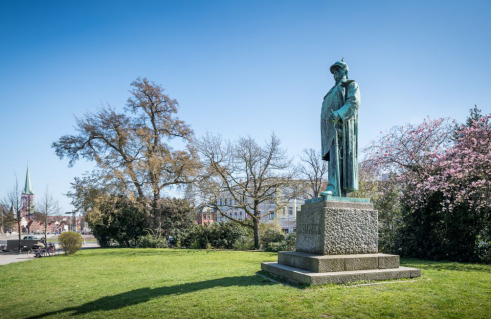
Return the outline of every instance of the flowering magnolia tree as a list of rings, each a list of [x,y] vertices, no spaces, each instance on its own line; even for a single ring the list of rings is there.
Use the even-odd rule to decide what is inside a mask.
[[[459,128],[454,146],[448,149],[446,153],[435,163],[437,173],[434,177],[430,177],[425,184],[425,188],[431,191],[441,191],[443,194],[443,199],[442,206],[444,210],[451,211],[457,206],[462,205],[468,205],[470,209],[474,210],[480,213],[489,213],[491,206],[491,126],[490,124],[491,114],[471,122],[469,126],[463,125]]]
[[[398,126],[393,128],[364,150],[365,156],[364,165],[375,174],[381,176],[393,176],[400,182],[404,184],[413,184],[417,181],[416,186],[421,183],[428,177],[436,160],[442,156],[450,145],[452,145],[453,126],[449,119],[440,119],[432,120],[427,117],[421,125],[414,125]]]
[[[432,120],[427,117],[421,125],[409,125],[394,128],[374,142],[365,150],[366,158],[363,164],[376,179],[396,183],[399,188],[399,199],[402,209],[402,218],[398,233],[399,239],[393,242],[398,242],[402,253],[428,258],[448,258],[462,260],[482,259],[478,247],[489,249],[490,226],[491,196],[491,114],[483,117],[474,109],[473,117],[464,124],[459,126],[447,119]]]

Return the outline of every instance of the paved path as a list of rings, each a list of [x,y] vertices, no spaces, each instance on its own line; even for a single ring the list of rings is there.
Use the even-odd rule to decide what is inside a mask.
[[[2,252],[1,254],[0,252],[0,265],[4,265],[12,263],[24,261],[32,259],[30,257],[29,259],[26,253],[20,254],[10,253],[6,253]]]
[[[0,265],[6,265],[12,263],[24,261],[28,260],[32,260],[35,258],[28,258],[27,253],[25,252],[21,254],[13,253],[0,252]],[[82,247],[82,249],[86,249],[99,248],[99,245],[96,243],[88,243]],[[64,254],[62,250],[58,250],[59,255],[60,254]],[[49,257],[45,257],[43,258],[47,258]]]

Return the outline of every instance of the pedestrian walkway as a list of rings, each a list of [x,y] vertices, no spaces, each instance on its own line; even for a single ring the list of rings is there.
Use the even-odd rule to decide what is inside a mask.
[[[31,258],[29,258],[26,253],[19,254],[13,253],[0,253],[0,265],[4,265],[12,263],[24,261],[29,260],[33,259]]]
[[[0,265],[6,265],[12,263],[24,261],[28,260],[32,260],[35,258],[30,258],[28,257],[26,252],[20,254],[16,253],[12,253],[0,252]],[[82,249],[92,249],[101,247],[96,243],[94,243],[90,242],[92,243],[87,243],[83,245]],[[59,249],[57,251],[58,254],[63,254],[63,250]],[[50,258],[48,257],[42,257],[45,258]]]

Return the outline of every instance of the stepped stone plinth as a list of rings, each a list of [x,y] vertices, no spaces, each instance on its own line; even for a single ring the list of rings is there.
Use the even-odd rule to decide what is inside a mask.
[[[313,285],[332,283],[343,283],[367,280],[387,280],[405,278],[412,278],[421,276],[421,270],[399,266],[399,256],[378,253],[378,213],[368,199],[353,199],[329,197],[325,200],[321,199],[312,201],[303,205],[301,211],[297,213],[297,231],[296,252],[279,252],[278,257],[278,263],[261,263],[262,270],[277,276],[283,277],[290,281]]]

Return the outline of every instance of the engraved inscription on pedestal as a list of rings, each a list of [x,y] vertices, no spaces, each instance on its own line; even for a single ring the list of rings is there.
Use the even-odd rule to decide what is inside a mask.
[[[325,222],[325,216],[323,208],[324,206],[323,202],[319,202],[306,205],[302,205],[301,211],[297,213],[296,246],[296,251],[313,253],[318,254],[323,254],[324,246],[324,242],[323,238]]]

